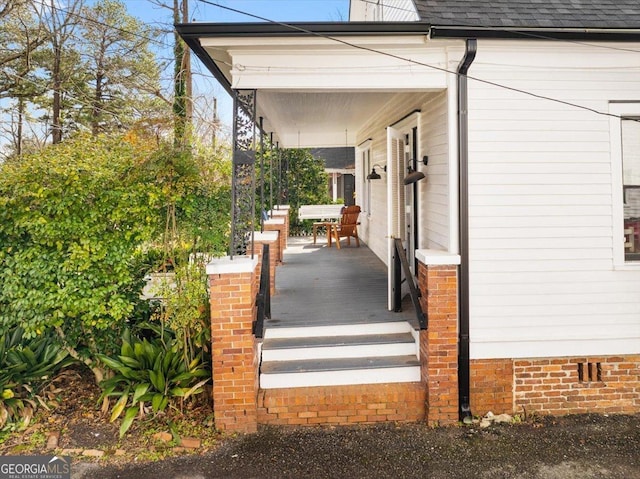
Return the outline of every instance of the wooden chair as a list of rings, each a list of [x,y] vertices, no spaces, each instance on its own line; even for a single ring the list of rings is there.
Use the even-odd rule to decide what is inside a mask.
[[[358,219],[361,209],[358,205],[344,207],[342,210],[342,217],[339,223],[330,224],[330,231],[328,235],[328,239],[329,247],[331,247],[332,240],[335,240],[337,248],[340,249],[340,239],[346,237],[347,239],[347,244],[350,245],[350,240],[352,236],[355,240],[358,248],[360,245],[357,229]]]

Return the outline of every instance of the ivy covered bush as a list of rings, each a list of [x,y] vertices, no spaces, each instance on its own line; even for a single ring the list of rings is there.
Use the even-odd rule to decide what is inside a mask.
[[[68,346],[86,357],[112,349],[113,339],[119,337],[123,324],[132,314],[137,303],[143,274],[138,253],[141,244],[151,239],[157,230],[160,193],[141,168],[146,152],[119,138],[81,137],[45,149],[37,154],[27,156],[1,165],[0,172],[0,281],[0,322],[5,325],[21,325],[26,338],[34,337],[54,328]]]
[[[97,354],[109,356],[118,353],[125,325],[140,319],[145,308],[140,297],[145,275],[168,260],[187,264],[192,253],[201,252],[210,256],[225,254],[229,225],[229,165],[224,152],[180,152],[158,146],[131,135],[113,138],[81,136],[47,148],[37,154],[24,156],[0,165],[0,323],[5,327],[21,326],[27,339],[54,332],[69,353],[91,367],[99,381],[103,372]],[[192,321],[203,321],[201,314]],[[199,275],[194,281],[205,281]]]

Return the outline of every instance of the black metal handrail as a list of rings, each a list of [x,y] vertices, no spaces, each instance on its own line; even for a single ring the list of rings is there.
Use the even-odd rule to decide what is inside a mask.
[[[415,284],[413,274],[410,269],[409,263],[403,246],[401,238],[394,238],[394,245],[394,311],[401,311],[401,288],[402,284],[401,271],[401,267],[404,272],[407,283],[409,288],[411,300],[415,310],[419,326],[421,330],[426,330],[428,326],[428,319],[426,314],[422,309],[419,298],[421,294]]]
[[[263,244],[262,261],[260,275],[260,279],[259,290],[256,296],[256,319],[253,326],[253,333],[255,337],[260,339],[263,338],[264,328],[264,319],[271,319],[271,310],[270,275],[269,244]]]

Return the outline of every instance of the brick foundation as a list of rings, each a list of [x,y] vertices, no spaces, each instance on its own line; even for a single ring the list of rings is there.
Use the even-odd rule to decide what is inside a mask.
[[[640,411],[640,355],[623,356],[544,358],[522,359],[473,360],[471,366],[471,403],[473,414],[482,415],[489,411],[496,413],[534,413],[546,415],[558,415],[578,413],[636,413]]]
[[[366,424],[388,421],[403,422],[415,422],[425,420],[425,389],[421,383],[392,383],[390,384],[376,384],[341,386],[332,386],[261,390],[258,399],[258,420],[260,424],[281,425],[333,425]]]
[[[514,412],[513,369],[513,361],[509,359],[486,359],[482,360],[472,360],[470,366],[470,402],[472,414],[483,415],[490,411],[496,414],[506,413],[510,414]]]
[[[210,289],[214,417],[216,428],[224,431],[255,432],[257,428],[258,356],[257,341],[251,332],[255,315],[255,300],[257,288],[256,278],[257,260],[239,256],[232,260],[225,258],[214,260],[207,265]]]

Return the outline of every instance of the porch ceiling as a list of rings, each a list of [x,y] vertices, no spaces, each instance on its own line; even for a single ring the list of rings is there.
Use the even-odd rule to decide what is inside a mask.
[[[267,133],[274,132],[274,140],[279,142],[281,147],[288,148],[332,147],[355,146],[358,131],[393,98],[412,93],[336,91],[312,92],[267,91],[259,90],[257,94],[258,117],[264,117],[264,128]]]
[[[413,61],[446,67],[450,59],[444,44],[432,45],[427,36],[430,26],[421,22],[357,22],[284,25],[252,23],[244,24],[177,24],[176,29],[194,52],[231,95],[234,89],[256,89],[257,116],[263,118],[263,127],[283,148],[356,146],[358,134],[369,121],[388,104],[419,92],[443,90],[449,83],[443,69],[417,68]]]

